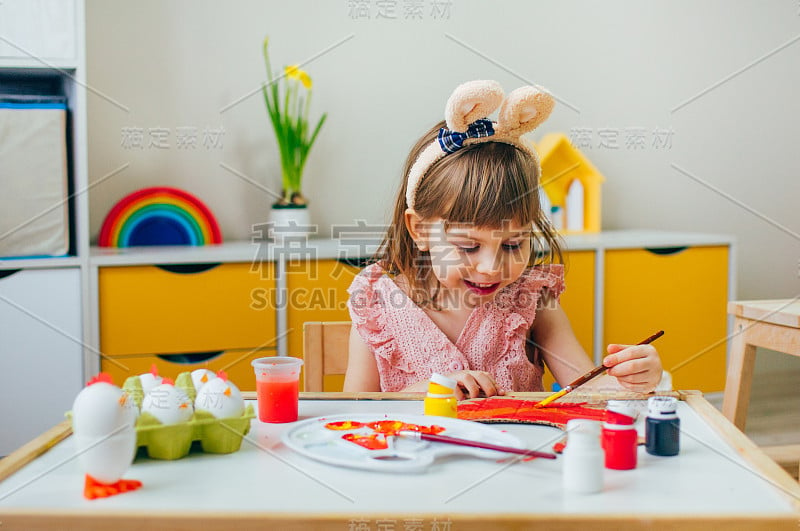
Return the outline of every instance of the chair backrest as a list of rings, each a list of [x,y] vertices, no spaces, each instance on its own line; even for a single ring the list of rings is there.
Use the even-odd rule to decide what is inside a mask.
[[[324,375],[343,375],[346,371],[348,359],[349,339],[351,322],[304,322],[304,391],[323,392]]]

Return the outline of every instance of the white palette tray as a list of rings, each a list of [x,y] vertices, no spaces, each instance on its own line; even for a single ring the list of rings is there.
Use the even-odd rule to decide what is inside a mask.
[[[342,438],[345,434],[370,435],[376,432],[370,428],[364,427],[346,430],[332,430],[325,427],[330,423],[350,421],[366,424],[379,421],[393,420],[420,426],[439,426],[445,428],[441,435],[519,448],[525,447],[521,440],[509,433],[490,426],[470,421],[441,417],[399,414],[395,415],[353,414],[319,417],[300,422],[282,435],[282,441],[291,449],[307,457],[332,465],[386,472],[419,472],[425,470],[439,456],[462,455],[488,459],[502,459],[513,454],[452,444],[435,443],[398,436],[389,436],[387,449],[371,450]]]

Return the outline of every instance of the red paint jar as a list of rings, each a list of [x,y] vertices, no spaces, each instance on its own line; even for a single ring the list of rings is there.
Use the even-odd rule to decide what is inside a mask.
[[[605,468],[619,470],[628,470],[636,468],[637,462],[637,455],[638,435],[634,424],[636,419],[636,411],[624,405],[609,404],[602,430],[602,444],[605,455]]]

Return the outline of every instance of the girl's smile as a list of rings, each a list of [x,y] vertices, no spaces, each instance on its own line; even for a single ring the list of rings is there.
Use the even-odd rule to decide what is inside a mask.
[[[499,287],[500,283],[481,284],[477,283],[471,282],[465,279],[464,282],[468,289],[480,296],[486,296],[491,294],[495,292]]]
[[[422,236],[418,243],[430,253],[432,269],[441,286],[444,298],[471,306],[486,302],[495,296],[497,292],[517,280],[528,266],[531,250],[531,228],[515,222],[505,222],[501,228],[476,227],[468,224],[452,224],[446,227],[443,219],[421,224],[426,226],[421,232]]]

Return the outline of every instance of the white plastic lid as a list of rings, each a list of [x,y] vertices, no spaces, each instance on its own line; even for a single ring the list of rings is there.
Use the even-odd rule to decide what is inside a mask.
[[[574,419],[568,421],[566,426],[567,436],[567,448],[599,448],[600,444],[601,422],[587,419]]]
[[[675,397],[667,396],[653,396],[648,399],[648,408],[649,414],[662,416],[665,415],[674,415],[677,410],[677,405],[678,401]]]
[[[432,373],[429,381],[454,390],[457,384],[457,381],[453,379],[438,373]]]
[[[292,375],[299,374],[301,367],[303,364],[303,360],[298,358],[287,356],[271,356],[269,357],[264,357],[253,360],[251,364],[254,368],[256,375]]]

